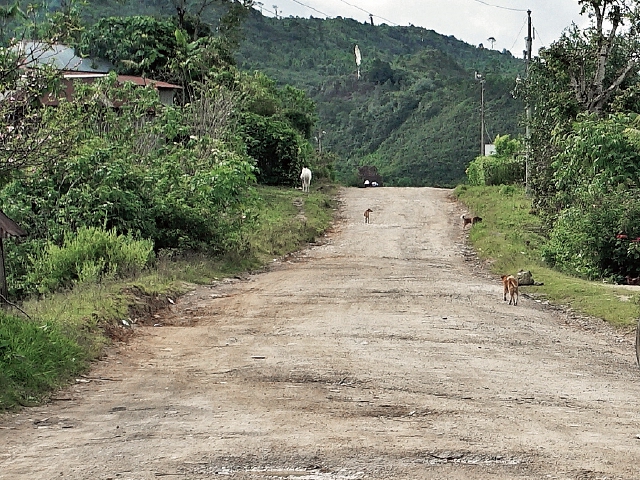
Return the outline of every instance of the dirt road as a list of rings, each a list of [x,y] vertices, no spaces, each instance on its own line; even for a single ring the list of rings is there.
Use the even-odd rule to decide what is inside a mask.
[[[640,479],[640,372],[634,364],[632,337],[598,322],[583,324],[523,296],[517,308],[503,302],[500,281],[476,269],[464,245],[459,216],[461,212],[444,189],[347,189],[343,195],[343,218],[325,243],[274,265],[269,272],[196,290],[155,320],[164,326],[138,328],[138,336],[97,364],[92,374],[47,405],[0,419],[0,479],[196,479],[226,476],[239,479],[580,479]],[[363,223],[363,210],[373,209],[369,226]]]

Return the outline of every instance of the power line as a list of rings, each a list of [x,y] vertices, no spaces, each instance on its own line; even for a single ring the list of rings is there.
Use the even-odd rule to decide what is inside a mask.
[[[373,14],[369,11],[362,8],[356,5],[350,3],[344,0],[340,0],[341,2],[346,4],[352,7],[362,11],[368,14],[385,21],[395,26],[399,26],[400,25],[387,19],[383,17]]]
[[[522,12],[527,12],[527,10],[511,8],[493,4],[491,4],[485,1],[481,0],[474,0],[475,2],[488,6],[492,7],[511,11]]]
[[[359,6],[349,2],[345,0],[339,0],[343,3],[359,10],[363,12],[368,14],[369,16],[377,18],[395,26],[400,26],[400,25],[388,19],[378,15],[371,13],[371,11],[365,9]],[[298,4],[316,12],[328,18],[334,18],[333,16],[319,10],[312,6],[302,2],[298,0],[290,0]],[[269,12],[273,13],[266,9],[265,10]]]
[[[330,17],[331,16],[327,14],[323,12],[322,12],[311,6],[301,2],[297,0],[290,0],[298,4],[308,8],[326,17]]]
[[[510,47],[510,51],[512,51],[519,39],[524,27],[528,20],[528,19],[529,18],[525,17],[524,21],[518,34],[511,48]]]
[[[268,9],[262,5],[260,5],[255,8],[259,8],[261,13],[262,13],[263,10],[274,15],[277,19],[277,13]]]

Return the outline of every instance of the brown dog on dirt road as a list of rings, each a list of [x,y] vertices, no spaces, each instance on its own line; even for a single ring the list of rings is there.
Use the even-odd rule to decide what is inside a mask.
[[[374,212],[370,209],[366,209],[364,213],[364,219],[365,223],[370,223],[370,213],[372,213]]]
[[[504,289],[504,301],[508,300],[506,299],[507,291],[510,295],[509,306],[513,301],[514,306],[517,305],[518,299],[518,279],[511,275],[502,275],[501,277]]]

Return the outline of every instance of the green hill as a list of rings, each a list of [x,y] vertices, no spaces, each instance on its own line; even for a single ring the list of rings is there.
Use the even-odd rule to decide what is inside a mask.
[[[338,17],[334,19],[271,18],[254,11],[245,25],[246,39],[238,56],[239,67],[249,70],[261,70],[281,82],[306,90],[317,104],[319,117],[318,130],[324,132],[322,146],[340,156],[338,171],[347,179],[357,165],[376,165],[389,185],[453,185],[463,178],[465,167],[480,151],[480,86],[473,76],[476,70],[486,76],[485,106],[486,138],[493,138],[498,134],[518,135],[522,106],[510,93],[517,75],[523,73],[523,62],[514,58],[510,53],[477,48],[451,37],[418,27],[376,26]],[[362,53],[361,78],[357,78],[354,50],[356,43]]]

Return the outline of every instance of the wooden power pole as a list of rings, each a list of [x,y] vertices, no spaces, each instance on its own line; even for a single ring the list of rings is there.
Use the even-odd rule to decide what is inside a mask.
[[[484,93],[485,89],[484,87],[485,83],[485,79],[483,77],[480,82],[481,84],[481,156],[485,156],[485,130],[484,119],[485,115],[484,106]]]
[[[530,102],[527,94],[526,117],[525,137],[526,142],[525,163],[525,191],[528,196],[530,193],[530,179],[531,147],[531,123],[532,115]],[[528,10],[528,31],[526,39],[525,61],[526,69],[526,77],[527,85],[529,88],[529,72],[532,55],[532,46],[533,34],[531,16],[531,10]]]

